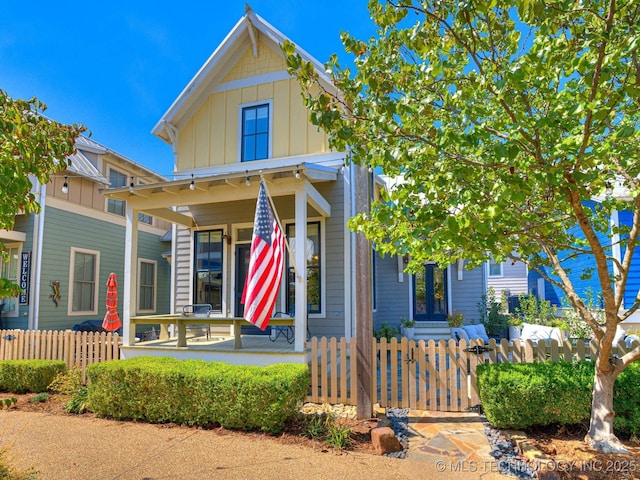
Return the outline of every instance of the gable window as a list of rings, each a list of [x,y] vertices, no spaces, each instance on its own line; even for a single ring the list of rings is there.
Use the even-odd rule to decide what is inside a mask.
[[[139,277],[138,284],[139,291],[138,298],[138,312],[152,312],[156,310],[156,280],[157,282],[156,270],[157,262],[149,260],[140,259],[138,270]]]
[[[241,122],[241,161],[244,162],[265,159],[269,157],[270,117],[270,103],[262,103],[254,105],[242,107]]]
[[[414,283],[414,316],[417,321],[445,321],[447,313],[447,294],[446,290],[447,278],[447,271],[434,264],[425,264],[423,270],[415,274],[413,279]]]
[[[70,315],[92,314],[94,315],[98,313],[97,303],[98,293],[97,285],[99,273],[100,252],[74,248],[71,248],[70,277],[70,295],[68,313]]]
[[[151,225],[153,224],[153,221],[151,216],[143,213],[139,213],[138,218],[139,222]]]
[[[109,174],[110,188],[117,188],[122,187],[127,185],[127,175],[114,169],[110,169]],[[107,211],[114,214],[122,216],[126,215],[125,214],[125,201],[109,198],[107,201]]]
[[[499,262],[495,262],[495,261],[492,257],[488,262],[488,273],[489,277],[502,277],[503,275],[503,264]]]
[[[213,312],[222,313],[223,263],[223,230],[213,230],[211,231],[196,231],[194,235],[195,246],[194,251],[195,264],[194,269],[195,273],[193,299],[194,304],[211,304]]]
[[[321,288],[322,283],[321,258],[321,247],[320,222],[307,222],[307,236],[304,247],[305,251],[307,274],[307,313],[321,313],[321,297],[322,293]],[[295,270],[289,259],[289,255],[286,255],[286,268],[288,273],[287,277],[288,281],[287,290],[287,312],[295,312]],[[295,225],[291,224],[286,226],[286,236],[293,254],[296,250],[295,240]]]
[[[10,245],[5,243],[5,249],[8,255],[8,262],[1,262],[1,278],[7,279],[16,284],[19,284],[18,278],[20,265],[20,249],[19,244]],[[14,297],[0,298],[0,315],[8,317],[14,317],[18,316],[18,296]]]

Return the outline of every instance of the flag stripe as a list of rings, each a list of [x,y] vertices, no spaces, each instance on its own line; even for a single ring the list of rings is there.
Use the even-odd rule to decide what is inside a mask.
[[[259,191],[254,222],[254,226],[247,277],[241,303],[245,305],[244,317],[250,322],[263,330],[267,327],[270,318],[273,311],[282,277],[284,240],[281,229],[275,219],[267,198],[264,184],[261,182]]]

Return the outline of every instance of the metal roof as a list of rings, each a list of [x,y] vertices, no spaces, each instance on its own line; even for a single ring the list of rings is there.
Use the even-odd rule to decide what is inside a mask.
[[[76,152],[68,157],[71,162],[66,168],[68,172],[72,172],[78,175],[105,185],[109,185],[110,181],[105,177],[102,174],[82,152],[78,147]]]

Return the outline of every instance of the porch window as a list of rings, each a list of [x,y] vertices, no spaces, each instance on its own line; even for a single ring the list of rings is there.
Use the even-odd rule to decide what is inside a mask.
[[[78,249],[72,247],[71,252],[70,296],[69,303],[69,315],[91,314],[94,315],[98,313],[97,304],[97,298],[98,292],[97,285],[99,270],[99,266],[100,252]]]
[[[110,188],[117,188],[122,187],[127,185],[127,175],[114,169],[110,169],[109,174]],[[126,215],[125,214],[125,201],[121,200],[113,199],[109,198],[107,201],[107,211],[114,214],[122,216]]]
[[[307,274],[307,313],[321,313],[321,287],[322,283],[321,278],[321,265],[320,222],[307,222],[307,236],[304,247],[305,251]],[[287,311],[290,312],[294,310],[295,302],[295,271],[291,263],[288,255],[286,255],[287,281]],[[295,244],[295,225],[291,224],[286,226],[286,237],[293,252],[297,247]]]
[[[194,283],[193,304],[199,304],[207,303],[211,304],[213,312],[222,313],[223,265],[223,230],[213,230],[211,231],[197,231],[194,236],[195,240],[194,257],[195,261],[194,270]]]
[[[8,262],[2,262],[1,273],[1,277],[9,280],[14,283],[19,284],[18,280],[20,263],[20,247],[18,244],[10,245],[5,243],[5,249],[8,255]],[[1,316],[12,317],[16,317],[18,314],[18,301],[19,297],[12,297],[8,298],[0,298],[0,305],[5,305],[1,311]]]
[[[423,270],[414,275],[414,315],[416,320],[421,321],[445,321],[447,313],[446,270],[440,268],[434,264],[425,264]]]
[[[156,309],[156,269],[157,263],[156,261],[140,259],[138,269],[139,280],[138,281],[139,288],[138,301],[138,312],[154,312]]]
[[[258,105],[247,106],[242,108],[241,155],[241,161],[244,162],[269,158],[269,147],[270,103],[256,104]]]

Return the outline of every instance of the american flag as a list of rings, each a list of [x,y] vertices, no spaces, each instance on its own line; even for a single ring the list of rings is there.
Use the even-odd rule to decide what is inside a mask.
[[[263,182],[261,182],[258,197],[254,222],[254,226],[247,277],[241,302],[245,305],[244,314],[245,319],[263,330],[266,328],[273,311],[282,277],[284,253],[284,237],[270,207]]]

